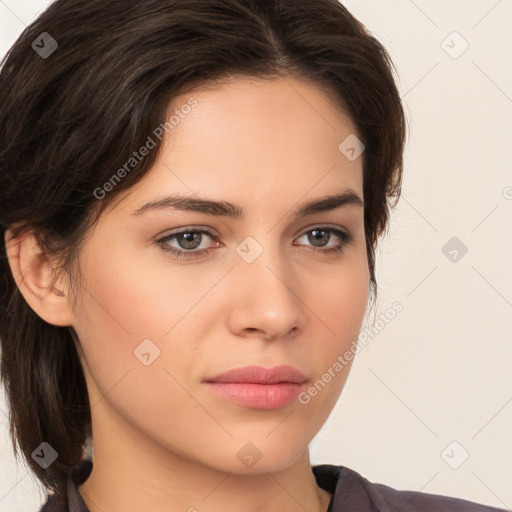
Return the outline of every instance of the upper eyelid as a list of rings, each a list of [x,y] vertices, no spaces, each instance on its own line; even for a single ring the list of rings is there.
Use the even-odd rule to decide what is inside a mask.
[[[211,236],[218,237],[220,236],[217,231],[212,228],[207,227],[195,226],[190,227],[178,228],[161,237],[164,238],[170,236],[184,233],[195,232],[200,232]],[[325,228],[325,229],[345,231],[345,232],[349,233],[348,229],[342,226],[337,225],[321,224],[314,224],[309,227],[302,229],[297,236],[301,236],[306,233],[312,230]]]

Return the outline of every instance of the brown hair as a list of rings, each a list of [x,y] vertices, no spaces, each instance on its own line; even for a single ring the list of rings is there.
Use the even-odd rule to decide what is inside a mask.
[[[99,201],[94,195],[147,139],[154,129],[164,123],[169,100],[193,86],[207,86],[236,75],[266,79],[289,76],[309,81],[322,89],[351,119],[365,148],[363,159],[364,224],[370,275],[371,298],[375,300],[377,288],[374,269],[376,243],[388,225],[390,207],[394,207],[400,195],[406,127],[405,115],[393,75],[394,66],[384,47],[336,0],[109,0],[57,0],[23,31],[2,62],[0,77],[0,226],[0,282],[3,292],[0,302],[1,375],[10,405],[10,427],[16,456],[18,444],[29,465],[46,488],[65,497],[72,470],[83,457],[83,448],[90,431],[90,409],[86,385],[77,351],[77,337],[72,327],[59,327],[45,322],[29,307],[15,283],[7,262],[4,238],[5,230],[16,225],[13,236],[26,229],[34,233],[43,251],[62,260],[59,270],[69,272],[86,234],[108,204],[143,178],[156,160],[161,144],[128,173],[108,196]],[[30,455],[44,440],[58,452],[58,458],[45,470]],[[58,45],[50,55],[41,55],[32,44],[48,37],[40,34],[48,32]],[[52,48],[46,39],[46,51]]]

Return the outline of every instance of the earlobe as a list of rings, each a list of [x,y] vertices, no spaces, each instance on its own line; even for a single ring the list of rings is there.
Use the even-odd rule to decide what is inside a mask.
[[[5,234],[6,253],[13,277],[21,293],[30,307],[44,320],[51,324],[59,326],[68,326],[73,324],[73,312],[65,292],[65,283],[61,282],[53,283],[55,273],[51,262],[44,253],[32,233],[23,231],[13,240],[12,233],[9,228]]]

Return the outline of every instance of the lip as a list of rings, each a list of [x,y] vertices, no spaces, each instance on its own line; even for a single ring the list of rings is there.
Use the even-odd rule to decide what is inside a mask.
[[[234,403],[247,407],[259,409],[275,409],[283,407],[293,402],[304,387],[308,379],[303,373],[288,365],[283,365],[267,369],[260,366],[249,366],[233,369],[202,381],[212,392]]]
[[[301,384],[306,383],[308,379],[303,373],[289,365],[276,366],[268,369],[261,366],[253,365],[229,370],[213,377],[204,379],[203,382],[232,383],[274,384],[283,383],[288,383]]]

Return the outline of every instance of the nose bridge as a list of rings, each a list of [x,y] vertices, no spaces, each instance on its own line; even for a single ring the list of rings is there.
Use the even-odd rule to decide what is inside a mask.
[[[236,252],[240,260],[237,263],[241,277],[245,275],[247,279],[254,283],[259,283],[263,284],[268,288],[275,288],[279,289],[283,287],[290,293],[290,290],[286,287],[290,267],[286,265],[285,257],[279,243],[271,233],[263,233],[253,236],[248,236],[236,247]]]
[[[237,257],[235,269],[239,289],[237,290],[235,307],[247,308],[246,315],[247,327],[257,328],[271,331],[293,328],[297,323],[300,312],[299,301],[293,286],[293,267],[287,264],[286,255],[275,236],[270,232],[247,237],[236,247]]]

